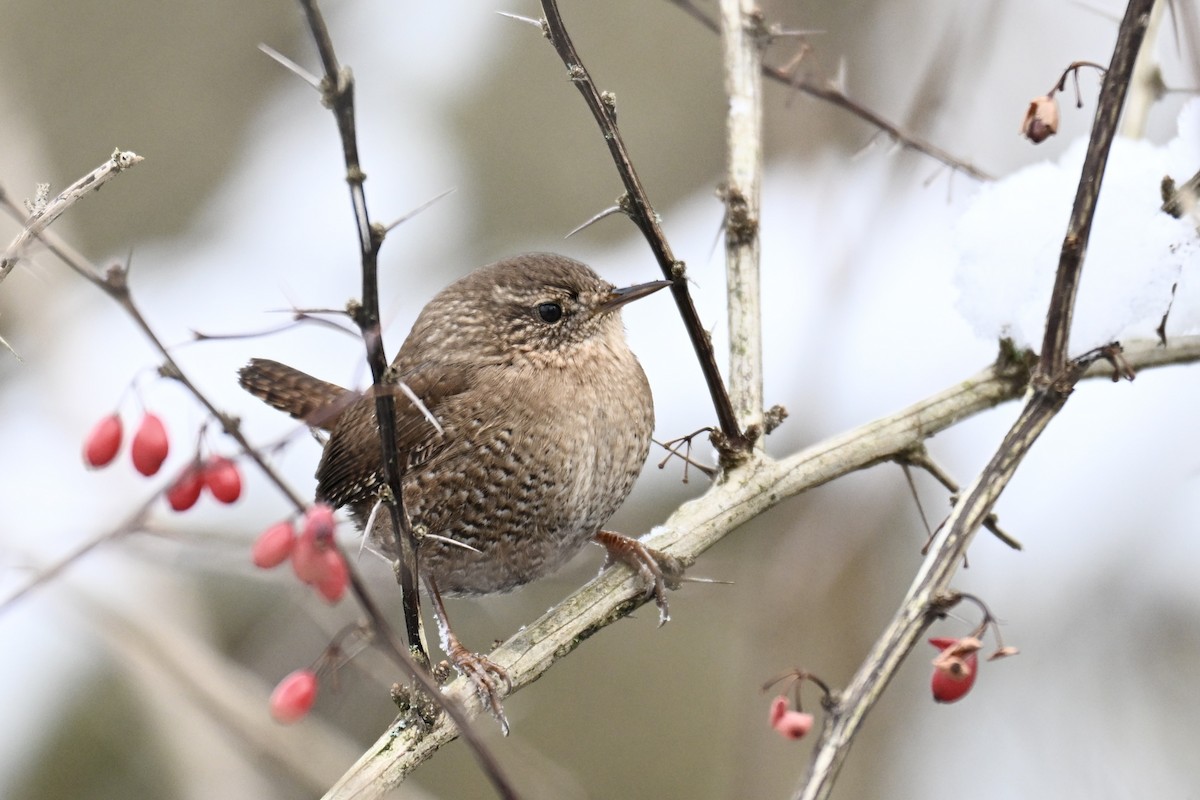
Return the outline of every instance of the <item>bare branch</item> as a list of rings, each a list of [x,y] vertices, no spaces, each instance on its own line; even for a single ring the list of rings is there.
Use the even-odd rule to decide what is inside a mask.
[[[787,69],[763,64],[762,68],[764,75],[777,82],[842,109],[877,128],[902,146],[928,156],[955,170],[981,181],[990,181],[993,177],[965,160],[954,156],[948,152],[910,133],[849,97],[841,88],[841,80],[823,81],[810,77],[799,78]],[[668,0],[714,33],[721,32],[718,23],[690,0]]]
[[[0,261],[0,281],[4,280],[21,258],[23,248],[33,240],[69,208],[91,192],[96,191],[117,175],[141,162],[144,158],[131,151],[121,151],[117,148],[108,159],[94,170],[73,183],[42,207],[33,209],[23,229],[8,247]],[[0,196],[9,203],[13,202],[0,190]]]
[[[1075,294],[1098,192],[1136,54],[1141,45],[1153,0],[1131,0],[1120,28],[1111,64],[1105,75],[1099,104],[1047,316],[1045,346],[1031,380],[1031,397],[984,470],[964,492],[937,537],[893,619],[881,635],[831,711],[811,763],[807,779],[794,795],[797,800],[823,800],[828,797],[858,729],[938,609],[937,598],[944,596],[978,527],[985,521],[1019,465],[1046,426],[1063,407],[1076,383],[1111,347],[1067,363],[1065,353]]]
[[[688,288],[684,263],[676,259],[665,237],[647,194],[635,169],[616,123],[615,100],[612,94],[599,91],[575,49],[554,0],[541,0],[549,39],[567,69],[569,77],[583,97],[599,126],[627,193],[620,204],[646,238],[665,277],[673,282],[671,289],[706,380],[724,438],[722,452],[730,456],[748,451],[752,441],[741,431],[718,367],[707,332],[700,320]]]
[[[731,480],[714,483],[704,495],[683,505],[642,541],[688,563],[740,525],[786,499],[860,469],[886,461],[968,417],[1020,397],[1028,386],[1028,370],[1008,362],[994,365],[913,406],[817,444],[778,462],[756,452]],[[592,634],[633,612],[647,601],[644,584],[626,568],[606,570],[538,620],[525,627],[487,657],[508,672],[515,693],[535,680]],[[326,800],[365,800],[384,797],[414,769],[457,735],[452,724],[443,718],[426,733],[394,726],[384,732],[326,795]],[[1149,340],[1128,347],[1125,357],[1140,369],[1200,361],[1200,336],[1178,337],[1166,349]],[[472,684],[461,678],[446,688],[447,695],[461,702],[473,718],[483,710]],[[1112,373],[1106,365],[1093,364],[1084,377],[1109,379]]]
[[[1072,212],[1064,239],[1054,288],[1052,292],[1038,371],[1042,382],[1055,381],[1066,366],[1069,335],[1075,299],[1105,167],[1137,55],[1147,27],[1153,0],[1130,0],[1110,65],[1104,77],[1093,127]]]
[[[364,187],[366,175],[359,161],[355,120],[354,83],[350,69],[339,66],[329,32],[315,0],[300,0],[324,70],[321,85],[324,103],[334,115],[341,140],[355,223],[359,238],[362,278],[362,302],[355,309],[355,320],[361,330],[374,386],[384,386],[387,366],[380,319],[378,287],[378,253],[386,231],[372,225],[368,212]],[[417,572],[416,542],[402,508],[402,464],[396,445],[394,396],[386,392],[376,392],[376,415],[380,436],[383,478],[393,500],[388,504],[398,560],[397,578],[401,588],[404,622],[408,641],[422,666],[428,667],[429,661],[420,608],[420,593]]]
[[[762,368],[762,329],[760,293],[760,241],[759,228],[763,163],[762,142],[762,45],[765,39],[761,14],[751,0],[721,0],[720,9],[727,106],[726,123],[727,150],[725,186],[721,189],[725,206],[725,236],[730,369],[729,376],[731,402],[742,430],[762,430],[764,408]],[[756,442],[761,449],[762,436]]]
[[[482,770],[502,797],[516,797],[516,793],[458,703],[445,697],[432,679],[421,614],[416,541],[403,506],[403,467],[397,447],[394,397],[383,389],[387,367],[380,320],[378,289],[378,252],[386,232],[370,222],[364,188],[365,174],[359,162],[355,123],[354,82],[349,70],[339,66],[330,35],[315,0],[300,0],[324,68],[323,99],[335,116],[342,145],[353,210],[359,236],[362,268],[362,302],[355,316],[363,336],[376,394],[376,417],[380,434],[383,474],[391,499],[387,504],[396,541],[398,583],[401,589],[408,648],[403,648],[357,573],[351,570],[351,583],[389,656],[408,671],[425,692],[446,711],[446,715],[463,731]]]

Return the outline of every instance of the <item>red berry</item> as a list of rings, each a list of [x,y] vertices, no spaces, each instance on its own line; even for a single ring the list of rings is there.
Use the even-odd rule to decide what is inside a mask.
[[[977,674],[979,641],[972,637],[957,639],[942,637],[936,637],[929,640],[932,645],[940,650],[938,657],[933,660],[934,669],[931,681],[931,689],[935,701],[943,703],[955,702],[967,694],[973,686]]]
[[[330,580],[330,561],[326,561],[326,553],[331,550],[335,526],[332,508],[322,503],[316,503],[308,509],[305,516],[305,525],[296,543],[292,556],[292,561],[296,574],[304,583],[316,586],[323,581]]]
[[[340,552],[334,549],[324,551],[321,558],[325,563],[324,575],[319,578],[316,583],[316,589],[323,598],[332,604],[337,603],[343,596],[349,581],[347,565]]]
[[[123,426],[120,417],[114,413],[98,421],[85,440],[83,456],[85,462],[89,467],[96,468],[107,466],[115,458],[121,443],[123,432]]]
[[[132,460],[137,471],[146,476],[154,475],[159,469],[166,458],[169,450],[169,443],[166,430],[160,418],[156,414],[146,413],[132,441]]]
[[[315,673],[307,669],[293,671],[281,681],[272,692],[269,702],[271,714],[278,722],[289,724],[300,720],[311,710],[316,698],[318,685]]]
[[[198,501],[204,483],[201,471],[194,465],[188,468],[166,492],[166,497],[171,508],[177,512],[187,511]]]
[[[291,522],[285,520],[270,527],[259,536],[252,548],[252,560],[255,565],[263,569],[272,568],[281,564],[291,555],[296,541],[295,531]]]
[[[210,458],[203,470],[203,481],[215,498],[222,503],[229,504],[235,502],[240,496],[242,487],[240,473],[235,463],[228,458],[217,456]]]
[[[294,570],[298,578],[305,584],[316,585],[327,577],[328,566],[323,557],[325,550],[318,545],[314,537],[307,530],[296,540],[291,557]]]
[[[332,540],[335,525],[333,515],[333,509],[325,503],[316,503],[306,511],[304,535],[313,538],[323,547]]]

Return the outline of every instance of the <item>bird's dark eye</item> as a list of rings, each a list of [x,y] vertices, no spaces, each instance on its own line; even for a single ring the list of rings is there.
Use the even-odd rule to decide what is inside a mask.
[[[562,317],[563,313],[561,305],[555,302],[546,302],[539,304],[536,308],[537,314],[543,322],[550,324],[558,322]]]

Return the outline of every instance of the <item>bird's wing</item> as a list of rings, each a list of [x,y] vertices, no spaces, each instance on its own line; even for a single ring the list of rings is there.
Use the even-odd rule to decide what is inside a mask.
[[[380,438],[375,413],[375,397],[369,395],[359,399],[341,416],[326,446],[317,470],[317,497],[336,506],[373,501],[382,482]],[[397,448],[402,461],[409,470],[429,461],[449,440],[428,417],[439,420],[439,412],[454,398],[470,388],[469,372],[452,366],[424,364],[407,372],[400,378],[425,407],[423,411],[397,387],[395,394]]]

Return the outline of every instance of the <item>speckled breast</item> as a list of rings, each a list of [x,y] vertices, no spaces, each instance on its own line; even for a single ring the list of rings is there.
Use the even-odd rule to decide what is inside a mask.
[[[643,371],[630,351],[607,354],[584,370],[505,370],[504,378],[481,381],[488,391],[468,391],[455,398],[443,418],[462,421],[446,431],[447,446],[406,476],[404,501],[417,530],[426,534],[419,547],[422,569],[430,570],[443,594],[484,594],[508,591],[554,571],[578,552],[626,499],[647,456],[654,424],[651,393]]]

